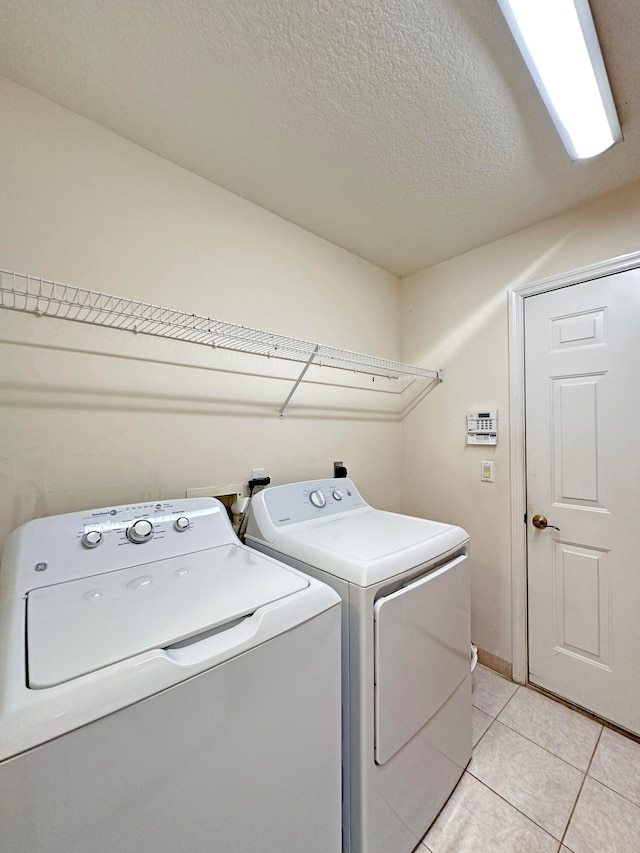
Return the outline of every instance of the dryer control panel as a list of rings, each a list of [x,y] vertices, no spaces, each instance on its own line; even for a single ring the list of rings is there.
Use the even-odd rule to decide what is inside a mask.
[[[347,513],[369,507],[349,478],[335,478],[307,481],[266,488],[253,498],[251,512],[266,512],[271,524],[277,528],[322,517]],[[251,515],[247,532],[251,532]]]

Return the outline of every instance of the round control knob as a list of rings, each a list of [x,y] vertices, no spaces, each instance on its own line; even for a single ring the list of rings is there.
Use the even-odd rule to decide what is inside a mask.
[[[324,507],[326,504],[326,500],[323,494],[319,490],[315,490],[310,493],[309,498],[311,502],[315,507],[320,508]]]
[[[101,532],[97,530],[92,530],[85,533],[82,538],[82,544],[87,548],[95,548],[101,543],[103,536]]]
[[[332,494],[333,498],[337,501],[341,501],[343,498],[342,494],[339,490],[335,489],[337,490],[333,490]]]
[[[174,525],[176,530],[180,532],[186,531],[189,527],[189,519],[183,516],[182,517],[178,517],[175,521]]]
[[[146,519],[138,519],[127,529],[127,536],[132,543],[141,544],[151,539],[153,535],[153,525]]]

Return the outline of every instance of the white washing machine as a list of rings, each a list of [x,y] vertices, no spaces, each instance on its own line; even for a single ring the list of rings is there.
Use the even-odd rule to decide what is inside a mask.
[[[467,558],[468,534],[459,527],[377,510],[368,505],[348,478],[302,482],[264,489],[252,499],[245,542],[332,586],[343,599],[343,849],[352,853],[411,853],[454,789],[471,756],[470,579]]]
[[[19,528],[8,538],[0,573],[0,848],[7,853],[240,853],[247,851],[337,853],[341,848],[340,747],[340,600],[331,588],[240,544],[220,503],[213,499],[190,499],[75,513],[35,520]]]

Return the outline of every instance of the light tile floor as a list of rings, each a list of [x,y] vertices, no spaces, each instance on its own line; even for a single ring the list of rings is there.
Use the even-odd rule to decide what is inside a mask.
[[[483,666],[477,666],[473,678],[474,750],[472,760],[454,793],[415,853],[570,853],[638,853],[640,849],[640,744],[528,688],[515,685]]]

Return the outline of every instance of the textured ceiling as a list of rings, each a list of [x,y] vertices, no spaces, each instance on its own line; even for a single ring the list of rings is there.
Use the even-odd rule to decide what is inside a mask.
[[[9,78],[313,232],[401,275],[451,257],[569,208],[640,177],[640,12],[636,0],[595,0],[591,3],[626,141],[592,161],[572,163],[566,155],[493,0],[157,0],[0,0],[0,74]]]

